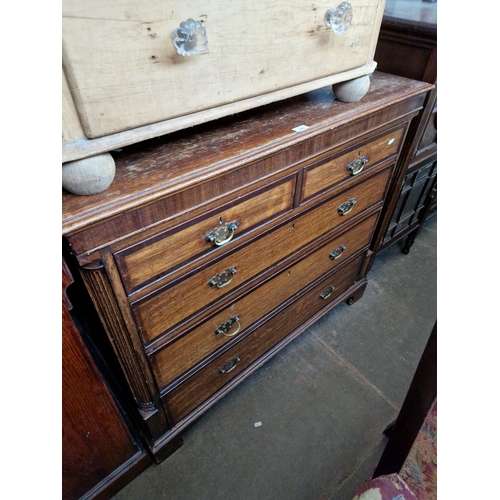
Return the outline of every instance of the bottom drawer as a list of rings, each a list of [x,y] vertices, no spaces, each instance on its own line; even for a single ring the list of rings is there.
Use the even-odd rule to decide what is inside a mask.
[[[263,355],[276,344],[354,284],[364,258],[363,254],[347,264],[323,280],[304,295],[252,333],[223,353],[184,382],[165,395],[162,400],[175,425],[184,417]]]

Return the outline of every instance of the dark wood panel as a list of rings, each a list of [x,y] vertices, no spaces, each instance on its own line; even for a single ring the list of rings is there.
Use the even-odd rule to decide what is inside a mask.
[[[70,313],[71,306],[66,296],[66,289],[74,281],[63,259],[62,343],[62,497],[67,500],[104,495],[109,496],[123,486],[123,476],[128,474],[130,479],[139,473],[151,463],[148,456],[133,438],[115,402],[103,380],[77,330]]]
[[[437,3],[419,2],[400,2],[388,0],[386,4],[375,55],[379,70],[396,75],[431,83],[437,86]],[[382,216],[374,246],[374,252],[378,253],[410,234],[411,238],[402,249],[406,253],[427,217],[427,210],[422,208],[430,206],[430,200],[422,200],[419,196],[414,196],[415,205],[410,208],[411,200],[409,191],[401,188],[405,176],[412,171],[415,163],[437,153],[437,108],[436,103],[437,89],[433,88],[428,94],[423,111],[412,121],[397,168],[398,173],[391,188]],[[401,211],[404,207],[406,215],[402,216]],[[432,190],[425,190],[429,195]]]
[[[411,449],[428,413],[437,397],[437,321],[431,333],[423,353],[396,421],[389,429],[389,440],[374,472],[373,477],[378,477],[386,474],[399,473]]]

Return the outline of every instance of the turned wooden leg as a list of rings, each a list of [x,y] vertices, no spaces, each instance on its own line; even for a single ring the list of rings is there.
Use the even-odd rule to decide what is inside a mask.
[[[413,244],[415,240],[416,234],[414,233],[410,233],[407,237],[405,241],[404,245],[401,251],[402,253],[406,255],[409,254],[410,249]]]
[[[62,165],[62,187],[73,194],[80,195],[89,195],[98,193],[107,189],[113,180],[115,175],[115,161],[109,153],[104,153],[95,156],[79,160],[68,162]]]
[[[358,288],[355,291],[352,296],[348,297],[348,299],[346,299],[346,303],[350,306],[352,305],[362,297],[365,291],[367,284],[367,282],[366,277],[359,281],[363,284]]]
[[[362,99],[368,91],[370,86],[370,75],[365,75],[348,81],[336,83],[332,87],[335,97],[342,102],[356,102]]]

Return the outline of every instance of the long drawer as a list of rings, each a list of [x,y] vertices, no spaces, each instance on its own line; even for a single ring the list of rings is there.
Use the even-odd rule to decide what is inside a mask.
[[[165,406],[170,413],[174,424],[180,420],[249,366],[255,361],[309,318],[349,288],[355,281],[364,257],[362,255],[323,280],[306,294],[235,345],[223,353],[187,380],[165,395],[162,399]]]
[[[371,238],[378,215],[376,213],[355,226],[344,234],[338,236],[319,249],[236,301],[191,331],[156,351],[150,358],[151,363],[159,389],[163,390],[166,386],[226,343],[244,334],[248,328],[314,281],[333,269],[367,246]]]
[[[181,226],[119,252],[115,255],[125,288],[129,293],[142,284],[146,284],[155,278],[199,257],[236,241],[239,235],[280,214],[292,209],[295,184],[295,176],[270,186],[265,190],[252,193],[237,203],[222,207],[218,211],[205,215],[201,220],[189,221]]]
[[[187,278],[155,293],[151,297],[133,304],[132,308],[140,329],[143,339],[151,340],[167,331],[178,323],[219,299],[224,295],[290,255],[297,250],[344,223],[382,200],[391,171],[388,167],[366,181],[346,191],[262,237],[214,263],[209,265]]]

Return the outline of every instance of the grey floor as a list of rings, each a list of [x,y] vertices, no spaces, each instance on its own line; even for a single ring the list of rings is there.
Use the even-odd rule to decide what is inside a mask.
[[[400,253],[401,243],[394,244],[378,256],[368,276],[368,285],[363,297],[351,307],[343,303],[322,318],[212,408],[184,434],[185,445],[159,465],[153,465],[116,495],[114,500],[196,500],[200,499],[243,500],[351,500],[357,485],[370,477],[385,446],[384,428],[396,418],[437,316],[437,216],[427,221],[408,255]]]

